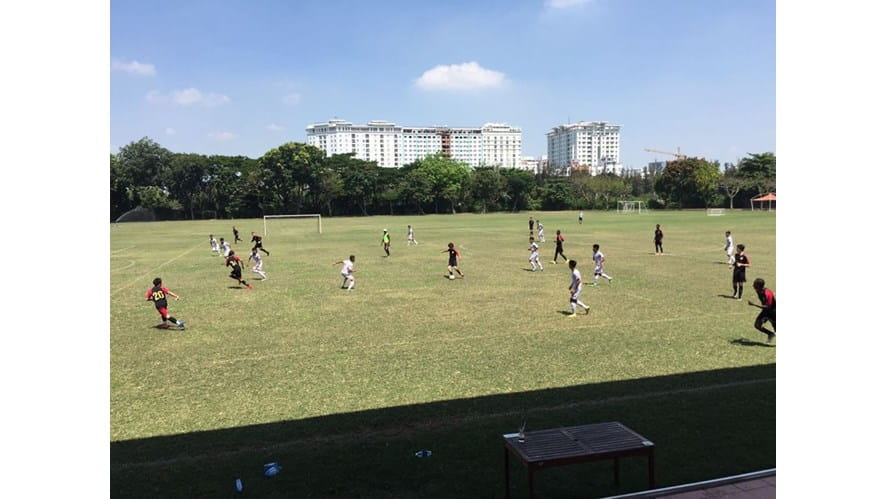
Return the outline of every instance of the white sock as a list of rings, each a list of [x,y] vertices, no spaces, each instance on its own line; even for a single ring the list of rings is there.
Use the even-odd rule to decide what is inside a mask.
[[[571,302],[570,307],[571,305],[571,313],[575,313],[576,311],[576,304],[575,302]]]

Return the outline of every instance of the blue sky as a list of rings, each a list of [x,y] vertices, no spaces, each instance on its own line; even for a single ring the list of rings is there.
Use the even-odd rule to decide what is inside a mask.
[[[646,153],[644,147],[675,151],[730,162],[750,152],[776,151],[775,1],[673,0],[396,1],[254,2],[233,1],[143,2],[114,0],[110,9],[111,59],[111,151],[146,135],[173,151],[256,156],[287,141],[305,141],[305,126],[337,117],[358,123],[381,118],[402,125],[479,126],[487,122],[503,122],[523,128],[523,155],[546,155],[545,133],[559,124],[584,120],[622,124],[622,162],[632,168],[668,156]]]

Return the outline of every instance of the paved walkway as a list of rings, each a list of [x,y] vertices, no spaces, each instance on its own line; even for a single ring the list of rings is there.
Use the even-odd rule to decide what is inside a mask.
[[[776,470],[772,469],[719,479],[623,495],[611,497],[607,499],[638,499],[642,498],[651,499],[655,498],[672,499],[774,499],[776,495]]]

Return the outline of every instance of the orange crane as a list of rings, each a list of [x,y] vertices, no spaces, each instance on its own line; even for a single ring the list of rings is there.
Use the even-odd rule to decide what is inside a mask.
[[[678,147],[676,152],[664,151],[647,148],[643,149],[648,152],[667,154],[673,156],[678,160],[686,159],[688,157],[680,152],[680,147]]]

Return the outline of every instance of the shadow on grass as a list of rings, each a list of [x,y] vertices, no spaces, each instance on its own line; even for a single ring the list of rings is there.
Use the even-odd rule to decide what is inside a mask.
[[[527,431],[617,420],[656,443],[656,486],[667,486],[776,467],[775,363],[745,367],[432,402],[166,436],[111,442],[111,497],[235,497],[234,480],[241,478],[244,497],[448,497],[492,498],[505,496],[502,434],[516,431],[525,420]],[[535,474],[535,490],[539,498],[596,497],[646,489],[646,458],[625,458],[620,461],[621,486],[614,486],[612,462],[606,461],[554,468]],[[516,497],[527,497],[527,472],[511,458],[511,493]],[[281,473],[271,478],[263,477],[263,464],[274,461],[282,465]],[[415,451],[429,449],[434,453],[426,459],[416,458]],[[293,393],[293,403],[297,405],[300,394]]]
[[[727,299],[736,300],[736,297],[731,295],[720,294],[716,296]]]
[[[771,348],[775,348],[775,344],[771,344],[764,342],[751,340],[744,338],[738,338],[730,341],[731,344],[745,346],[758,346]]]

